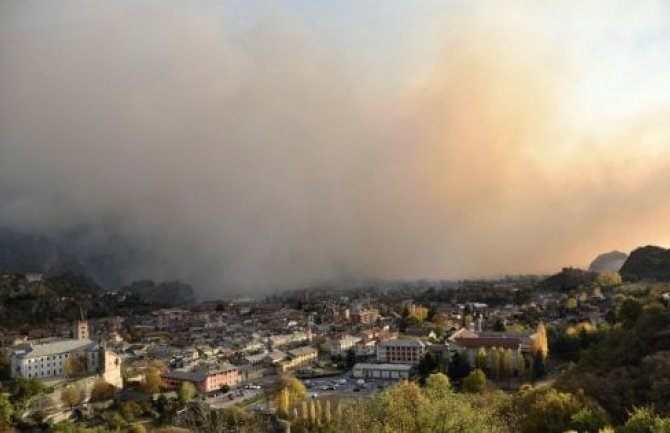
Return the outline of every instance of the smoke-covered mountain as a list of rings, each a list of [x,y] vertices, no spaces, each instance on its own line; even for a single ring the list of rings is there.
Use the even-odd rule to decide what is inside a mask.
[[[103,229],[88,226],[50,236],[4,229],[0,230],[0,272],[28,273],[33,272],[52,275],[68,272],[88,275],[104,288],[114,290],[136,279],[151,277],[150,268],[144,274],[141,269],[146,261],[141,251],[130,242],[111,228]]]
[[[157,283],[151,280],[134,281],[122,289],[122,293],[126,293],[136,296],[146,302],[154,304],[161,304],[171,306],[182,306],[191,304],[197,299],[192,287],[185,283],[178,281],[161,282]]]
[[[621,268],[629,256],[621,251],[611,251],[611,252],[600,254],[593,260],[589,266],[590,271],[601,273],[606,272],[618,272]]]

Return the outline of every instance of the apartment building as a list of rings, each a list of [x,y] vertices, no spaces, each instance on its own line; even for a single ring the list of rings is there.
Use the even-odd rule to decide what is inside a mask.
[[[426,345],[422,342],[417,340],[402,339],[388,340],[380,342],[377,346],[377,363],[406,364],[415,365],[419,363],[426,350]]]

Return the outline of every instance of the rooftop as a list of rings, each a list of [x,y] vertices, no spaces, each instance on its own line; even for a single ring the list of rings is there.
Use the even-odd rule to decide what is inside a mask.
[[[66,353],[90,351],[98,349],[99,346],[91,340],[85,339],[78,340],[72,339],[63,340],[41,344],[30,344],[30,343],[18,345],[13,349],[16,356],[26,359],[42,357]]]
[[[374,363],[358,363],[354,365],[354,369],[373,369],[391,371],[410,371],[414,366],[407,364],[394,364],[382,363],[378,364]]]
[[[384,347],[392,346],[397,347],[423,347],[426,345],[422,342],[417,340],[407,339],[396,339],[392,340],[386,340],[379,343],[379,346]]]
[[[458,338],[454,340],[454,343],[459,346],[467,348],[479,348],[481,347],[492,348],[496,347],[506,349],[519,349],[522,343],[522,339],[517,337],[476,337],[474,338]]]

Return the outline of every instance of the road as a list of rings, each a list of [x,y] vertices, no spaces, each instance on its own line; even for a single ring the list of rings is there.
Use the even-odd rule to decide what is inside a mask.
[[[256,397],[262,393],[262,390],[238,389],[225,394],[205,399],[205,401],[212,409],[219,409],[231,406]]]

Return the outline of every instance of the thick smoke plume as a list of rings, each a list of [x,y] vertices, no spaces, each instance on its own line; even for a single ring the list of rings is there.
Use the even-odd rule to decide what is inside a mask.
[[[660,237],[669,227],[668,111],[643,112],[608,128],[588,128],[573,119],[580,101],[572,97],[582,66],[579,54],[558,44],[522,13],[501,13],[501,5],[466,11],[458,9],[444,22],[443,54],[402,88],[383,95],[371,90],[374,77],[319,49],[299,22],[277,6],[261,23],[249,29],[235,28],[220,8],[184,1],[3,1],[0,17],[0,227],[52,236],[87,227],[91,249],[106,250],[121,242],[133,251],[132,266],[126,266],[127,278],[184,278],[207,292],[258,290],[354,278],[458,277],[546,271],[570,264],[584,264],[601,251],[669,240]]]

